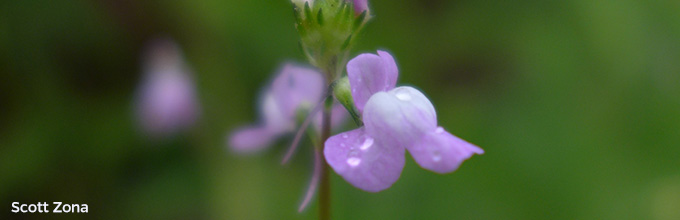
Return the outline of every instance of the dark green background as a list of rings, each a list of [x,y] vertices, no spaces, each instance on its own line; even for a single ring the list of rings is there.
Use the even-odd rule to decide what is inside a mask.
[[[260,155],[236,156],[225,147],[225,135],[232,129],[256,120],[256,99],[259,89],[284,61],[305,61],[298,47],[290,2],[284,0],[234,1],[26,0],[0,2],[0,202],[1,218],[36,218],[138,219],[148,217],[170,219],[315,219],[316,202],[302,215],[296,212],[311,173],[311,156],[307,142],[289,166],[279,165],[290,136]],[[400,180],[389,189],[374,195],[354,188],[337,175],[332,175],[333,217],[341,219],[680,219],[680,1],[614,0],[534,1],[416,0],[408,1],[370,0],[374,17],[360,37],[352,55],[384,49],[394,54],[400,69],[399,84],[414,85],[428,95],[438,110],[440,124],[453,133],[484,148],[487,154],[473,157],[453,174],[439,175],[419,168],[409,156]],[[164,141],[151,141],[138,133],[132,115],[132,99],[141,74],[140,57],[144,44],[155,37],[171,36],[179,43],[195,73],[202,110],[202,119],[189,133]],[[27,203],[58,201],[89,204],[89,213],[48,216],[37,214],[20,216],[10,213],[12,201]]]

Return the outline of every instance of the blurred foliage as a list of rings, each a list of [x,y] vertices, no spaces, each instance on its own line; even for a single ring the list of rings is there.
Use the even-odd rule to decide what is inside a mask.
[[[454,173],[440,176],[420,168],[409,158],[401,178],[391,189],[375,194],[358,190],[333,174],[333,216],[341,219],[680,219],[680,31],[680,5],[679,1],[589,0],[559,1],[521,1],[423,0],[405,1],[371,0],[373,19],[361,35],[353,55],[385,48],[395,56],[400,68],[400,83],[419,86],[437,107],[440,125],[487,150],[485,155],[473,157]],[[0,203],[7,211],[12,201],[30,203],[58,201],[89,204],[89,214],[25,215],[21,218],[141,219],[315,219],[315,204],[302,214],[295,212],[311,174],[311,154],[306,146],[288,167],[278,165],[289,137],[260,155],[242,156],[232,154],[225,145],[225,134],[238,126],[256,120],[257,93],[283,61],[305,61],[298,48],[290,1],[239,1],[27,0],[0,2]],[[164,141],[150,140],[139,134],[132,116],[132,99],[141,74],[140,56],[145,43],[156,37],[172,36],[182,47],[196,75],[203,110],[201,123],[189,133]],[[0,219],[19,217],[4,211]]]

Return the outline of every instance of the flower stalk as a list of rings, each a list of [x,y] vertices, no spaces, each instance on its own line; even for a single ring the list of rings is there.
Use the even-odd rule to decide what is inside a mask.
[[[331,206],[331,192],[330,183],[329,166],[324,157],[322,155],[321,159],[321,163],[322,169],[321,169],[319,205],[319,220],[330,220]],[[322,121],[322,128],[320,141],[319,145],[321,149],[316,152],[323,152],[323,146],[326,141],[330,136],[331,109],[333,101],[332,97],[328,96],[324,105]]]

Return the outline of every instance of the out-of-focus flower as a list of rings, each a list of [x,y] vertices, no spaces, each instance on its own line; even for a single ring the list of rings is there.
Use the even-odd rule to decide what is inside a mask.
[[[253,125],[249,125],[238,129],[229,136],[229,144],[235,151],[244,153],[258,151],[268,146],[279,137],[284,134],[294,132],[296,128],[297,117],[300,110],[306,111],[307,113],[312,112],[313,108],[321,102],[324,95],[328,95],[325,90],[325,80],[322,74],[313,69],[292,64],[286,64],[272,82],[266,89],[260,103],[260,112],[261,122]],[[331,125],[339,125],[347,117],[342,106],[336,105],[333,110]],[[320,112],[313,112],[312,121],[315,129],[319,130],[321,126],[321,116]]]
[[[483,150],[451,134],[437,125],[436,114],[434,107],[424,94],[411,87],[395,87],[398,75],[398,70],[393,58],[389,53],[378,51],[378,55],[370,54],[362,54],[348,62],[347,68],[351,91],[356,108],[362,115],[364,126],[359,128],[330,137],[325,143],[324,155],[330,166],[347,181],[356,187],[366,191],[376,192],[389,188],[399,177],[404,166],[406,149],[408,150],[418,164],[424,168],[439,173],[446,173],[455,171],[463,161],[475,154],[483,154]]]
[[[144,133],[153,137],[162,137],[174,134],[188,128],[194,124],[198,117],[200,108],[191,74],[184,61],[179,47],[173,41],[166,39],[153,41],[150,45],[144,57],[143,69],[144,75],[142,81],[139,86],[135,103],[135,112],[140,127]]]

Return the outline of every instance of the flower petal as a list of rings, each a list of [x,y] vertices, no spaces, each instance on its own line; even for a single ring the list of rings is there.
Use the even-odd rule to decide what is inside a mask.
[[[278,76],[274,80],[272,84],[272,93],[276,102],[281,109],[283,115],[293,118],[301,105],[306,105],[311,108],[320,101],[324,92],[324,79],[322,75],[314,69],[295,65],[293,64],[286,64],[283,68]]]
[[[250,153],[259,151],[270,145],[271,143],[278,135],[272,133],[264,127],[251,126],[240,129],[232,133],[229,137],[229,146],[231,146],[234,151],[241,153]]]
[[[407,146],[407,148],[417,163],[423,168],[439,173],[447,173],[455,171],[463,162],[474,154],[481,154],[485,153],[482,149],[455,136],[446,131],[440,126],[433,131],[426,134],[421,141],[417,142],[413,145]]]
[[[348,76],[352,90],[352,95],[355,105],[360,112],[362,112],[366,103],[371,96],[376,93],[379,92],[387,91],[395,87],[398,76],[398,71],[396,65],[392,56],[387,53],[382,51],[378,51],[378,55],[370,54],[361,54],[348,62],[347,67]]]
[[[402,147],[387,145],[377,140],[372,138],[365,133],[364,128],[359,128],[330,137],[325,143],[324,154],[329,165],[341,176],[347,181],[356,187],[369,192],[377,192],[388,188],[399,178],[405,162],[405,149]]]
[[[260,109],[260,113],[264,124],[263,126],[267,128],[271,133],[278,134],[289,132],[292,132],[295,128],[295,119],[294,115],[286,115],[283,111],[278,102],[276,102],[274,94],[271,92],[267,92],[262,98]]]
[[[425,133],[433,130],[437,127],[436,114],[432,105],[428,99],[419,91],[411,87],[399,87],[387,92],[381,92],[377,93],[370,98],[367,103],[362,117],[364,121],[367,133],[377,139],[383,140],[388,139],[394,140],[403,147],[411,145],[422,138]]]
[[[265,92],[261,99],[261,103],[259,107],[261,120],[260,124],[243,127],[232,133],[228,136],[228,144],[235,151],[241,153],[247,153],[259,151],[268,146],[278,137],[283,134],[293,131],[295,125],[294,118],[283,115],[283,113],[274,99],[274,95],[270,92]]]

